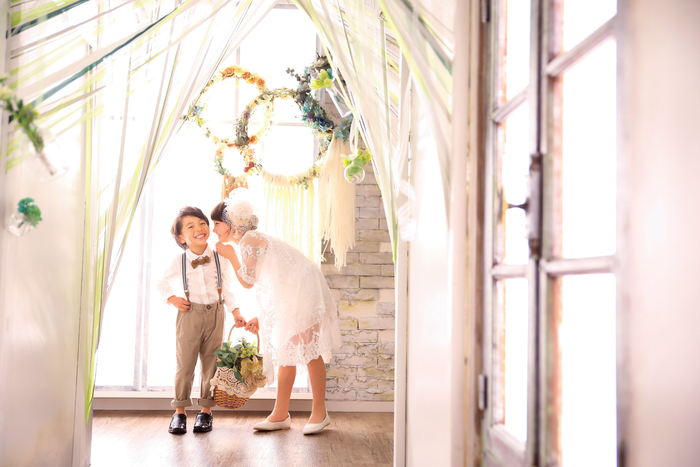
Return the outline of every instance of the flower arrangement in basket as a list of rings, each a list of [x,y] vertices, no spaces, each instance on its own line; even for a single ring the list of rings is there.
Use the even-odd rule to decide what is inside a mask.
[[[211,381],[214,400],[217,405],[225,408],[236,409],[242,407],[256,390],[266,385],[266,378],[263,374],[263,358],[256,345],[260,340],[257,333],[257,343],[251,343],[242,338],[239,344],[232,346],[230,339],[232,327],[228,337],[229,340],[223,343],[220,349],[215,352],[218,358],[216,374]]]

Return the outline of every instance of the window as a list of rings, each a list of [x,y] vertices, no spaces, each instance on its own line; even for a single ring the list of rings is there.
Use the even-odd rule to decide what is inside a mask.
[[[221,177],[215,172],[213,163],[214,145],[205,139],[196,124],[185,124],[171,145],[147,184],[137,210],[120,268],[106,307],[99,350],[96,380],[97,390],[154,391],[169,391],[173,390],[175,367],[175,309],[162,301],[154,286],[167,266],[180,251],[169,233],[172,222],[181,207],[187,205],[199,206],[207,215],[221,198]],[[225,59],[222,65],[237,64],[265,78],[269,88],[296,87],[296,80],[284,72],[288,66],[302,71],[315,57],[317,42],[314,26],[303,13],[295,9],[274,8],[231,56]],[[267,169],[275,173],[292,174],[300,172],[311,165],[317,151],[312,133],[298,119],[298,109],[292,101],[275,102],[275,124],[255,150]],[[258,92],[253,86],[225,80],[208,92],[208,105],[205,115],[215,134],[233,135],[232,127],[242,109]],[[248,320],[256,315],[253,292],[242,287],[235,281],[234,290],[243,314]],[[224,165],[233,172],[242,173],[243,162],[232,149],[224,159]],[[308,377],[302,372],[295,383],[295,392],[308,392]],[[261,192],[259,177],[250,177],[250,187],[253,194]],[[249,131],[252,135],[261,121],[261,116],[252,114]],[[232,341],[245,336],[245,331],[233,330]],[[226,323],[226,333],[234,322],[229,313]],[[210,246],[216,243],[216,235],[211,233]],[[193,397],[198,395],[198,388],[193,388]],[[194,383],[199,383],[199,368]]]
[[[489,126],[487,140],[485,276],[485,342],[484,371],[487,403],[483,415],[485,465],[504,466],[613,466],[617,465],[616,334],[616,280],[614,267],[616,250],[616,78],[615,0],[534,0],[528,1],[494,0],[490,10]]]

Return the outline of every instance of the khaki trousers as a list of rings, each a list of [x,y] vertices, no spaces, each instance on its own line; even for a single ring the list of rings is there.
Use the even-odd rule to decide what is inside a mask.
[[[201,393],[197,403],[201,406],[212,407],[216,405],[210,390],[210,381],[215,375],[217,358],[214,352],[221,346],[223,339],[225,315],[223,303],[219,302],[207,305],[192,303],[189,310],[185,312],[179,311],[177,316],[176,329],[176,350],[177,364],[175,382],[175,398],[171,403],[172,407],[187,407],[193,405],[190,397],[193,384],[195,368],[199,356],[201,364]]]

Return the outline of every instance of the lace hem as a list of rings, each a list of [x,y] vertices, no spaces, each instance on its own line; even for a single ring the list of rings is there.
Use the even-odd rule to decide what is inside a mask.
[[[284,343],[278,347],[272,344],[275,338],[270,331],[271,326],[261,327],[261,338],[272,343],[266,348],[263,366],[263,372],[268,378],[269,383],[274,382],[274,369],[278,366],[299,366],[303,367],[320,356],[326,364],[332,360],[332,349],[340,346],[340,333],[337,320],[326,317],[323,321],[303,332],[297,334],[288,339],[284,339]]]

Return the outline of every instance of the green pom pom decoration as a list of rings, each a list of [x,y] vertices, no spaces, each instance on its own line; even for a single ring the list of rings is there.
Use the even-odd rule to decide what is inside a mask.
[[[25,216],[25,220],[30,223],[35,228],[41,220],[41,211],[39,207],[31,203],[35,201],[31,198],[25,198],[19,201],[17,211],[21,213]]]

